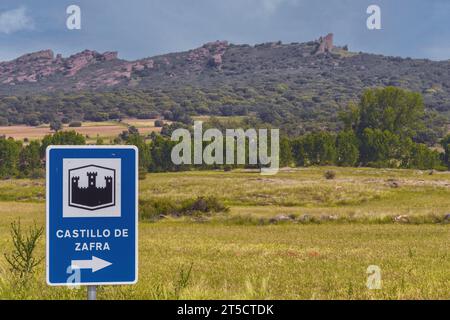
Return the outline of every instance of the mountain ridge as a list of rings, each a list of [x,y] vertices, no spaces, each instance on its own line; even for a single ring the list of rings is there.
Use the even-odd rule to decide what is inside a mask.
[[[349,51],[348,46],[335,46],[332,33],[316,40],[300,43],[269,42],[252,46],[244,44],[238,45],[222,41],[210,42],[198,48],[182,52],[172,53],[131,61],[119,59],[117,52],[99,53],[95,51],[86,50],[65,58],[48,50],[25,55],[11,61],[0,63],[0,96],[59,96],[50,101],[60,107],[34,102],[24,107],[17,106],[18,102],[3,98],[0,102],[0,108],[11,123],[28,123],[20,114],[23,110],[44,121],[48,118],[42,114],[56,112],[71,113],[70,118],[89,119],[107,118],[123,114],[134,116],[178,108],[189,114],[228,114],[230,109],[236,108],[240,110],[244,107],[250,112],[255,112],[265,121],[275,123],[287,118],[300,122],[336,122],[336,114],[345,108],[349,102],[357,100],[365,88],[395,86],[422,93],[427,110],[435,111],[450,120],[450,61],[433,61],[426,59],[412,59]],[[61,93],[66,94],[75,93],[74,102],[68,103],[68,98],[59,97]],[[112,92],[114,97],[94,97],[95,93]],[[84,99],[78,98],[77,92],[83,93]],[[26,99],[21,99],[20,104],[27,104]]]
[[[243,60],[252,64],[240,71],[258,72],[264,70],[280,69],[289,72],[295,69],[300,72],[309,67],[316,68],[314,59],[318,60],[319,67],[330,67],[331,71],[339,68],[344,60],[353,61],[359,57],[365,57],[367,61],[362,64],[368,64],[373,60],[388,62],[412,62],[432,66],[450,66],[450,61],[433,61],[426,59],[415,59],[386,56],[359,52],[355,53],[349,52],[347,46],[341,47],[334,46],[332,33],[328,35],[317,40],[304,43],[296,43],[284,44],[280,42],[269,42],[252,46],[231,44],[226,41],[218,41],[207,43],[200,47],[188,51],[164,54],[136,60],[126,60],[118,58],[118,51],[101,53],[88,49],[65,58],[60,54],[55,55],[51,49],[25,54],[13,60],[0,62],[0,93],[13,92],[22,93],[64,91],[99,90],[117,87],[144,88],[154,85],[144,80],[156,76],[166,80],[174,78],[182,80],[190,76],[197,76],[201,74],[209,76],[208,71],[213,71],[230,76],[236,76],[237,60],[236,51],[241,51]],[[283,65],[283,61],[268,61],[269,58],[278,59],[276,51],[284,51],[282,55],[291,60],[296,60],[297,65]],[[376,66],[362,65],[360,70],[370,69]],[[322,56],[331,57],[332,64],[327,63]],[[273,52],[274,56],[260,54],[262,51]],[[143,82],[143,86],[138,85]]]
[[[254,57],[258,58],[258,51],[290,51],[297,51],[297,55],[291,53],[288,58],[298,58],[298,69],[302,69],[304,62],[309,63],[308,57],[320,55],[329,55],[335,58],[351,59],[355,56],[364,55],[369,55],[373,57],[383,57],[389,60],[406,61],[410,60],[435,65],[449,61],[433,61],[426,59],[415,59],[392,57],[362,53],[349,53],[347,46],[341,47],[334,46],[332,33],[328,35],[317,40],[304,43],[296,43],[284,44],[280,42],[269,42],[252,46],[231,44],[226,41],[218,41],[207,43],[200,47],[188,51],[164,54],[136,60],[126,60],[118,58],[118,53],[114,51],[101,53],[88,49],[65,58],[60,54],[55,55],[51,49],[25,54],[13,60],[0,62],[0,92],[8,91],[8,87],[13,92],[32,92],[35,86],[39,92],[89,90],[97,90],[106,89],[117,86],[126,87],[139,87],[135,81],[161,73],[162,77],[172,78],[198,74],[205,70],[212,69],[219,72],[227,69],[228,65],[237,61],[232,59],[226,60],[227,53],[239,50],[243,51],[248,56],[248,50],[254,50]],[[267,66],[267,61],[253,59],[254,64],[259,63]],[[91,73],[85,73],[78,77],[80,72],[92,69]],[[231,66],[227,71],[233,70],[236,66]],[[277,69],[272,64],[268,69]],[[334,66],[340,65],[338,60]],[[265,55],[266,59],[272,57]],[[248,71],[259,71],[254,69]]]

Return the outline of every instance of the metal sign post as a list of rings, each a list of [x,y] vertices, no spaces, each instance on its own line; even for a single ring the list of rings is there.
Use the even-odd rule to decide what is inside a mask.
[[[88,296],[87,300],[96,300],[97,292],[97,287],[95,286],[88,286],[87,288],[87,292]]]
[[[64,286],[83,285],[87,286],[89,300],[96,300],[96,289],[98,285],[133,284],[137,283],[138,269],[138,149],[133,146],[50,146],[47,150],[47,251],[46,259],[47,283],[52,286]]]

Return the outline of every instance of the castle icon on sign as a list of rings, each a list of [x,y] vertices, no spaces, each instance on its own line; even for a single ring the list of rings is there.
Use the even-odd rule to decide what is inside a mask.
[[[69,199],[69,206],[92,211],[105,208],[110,207],[115,205],[115,170],[91,165],[84,168],[90,171],[86,171],[82,174],[79,172],[76,174],[70,174]],[[101,187],[97,185],[97,179],[99,176],[99,171],[102,171],[104,182]],[[82,175],[87,177],[87,186],[80,186],[80,179]],[[76,170],[83,169],[83,168],[76,168]],[[96,172],[91,169],[98,169]]]
[[[72,199],[72,203],[86,206],[90,207],[94,207],[103,205],[111,203],[113,200],[113,194],[112,177],[104,177],[106,186],[102,188],[97,186],[96,180],[97,176],[97,172],[87,172],[88,180],[88,187],[79,187],[79,179],[81,178],[76,176],[72,177],[72,186],[71,191]]]

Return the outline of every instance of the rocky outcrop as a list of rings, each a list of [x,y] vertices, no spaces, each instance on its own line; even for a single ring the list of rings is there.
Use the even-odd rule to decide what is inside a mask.
[[[31,62],[43,59],[44,60],[53,60],[54,56],[54,54],[52,50],[42,50],[44,51],[40,51],[33,53],[26,54],[16,59],[17,64],[18,63],[24,63]]]
[[[155,63],[153,59],[144,59],[132,63],[131,65],[132,71],[140,72],[141,71],[148,69],[152,69],[155,67]]]
[[[210,42],[205,44],[201,47],[193,50],[189,52],[187,59],[190,62],[199,65],[204,65],[206,60],[208,66],[214,67],[218,67],[218,68],[222,65],[223,61],[223,56],[230,44],[226,41],[216,41],[214,42]]]
[[[190,62],[198,62],[205,59],[210,57],[210,53],[208,49],[204,47],[203,47],[192,50],[188,55],[187,60]]]
[[[45,50],[24,55],[12,61],[0,63],[0,83],[13,85],[28,82],[36,82],[42,79],[53,75],[62,74],[67,77],[75,76],[81,70],[95,63],[115,60],[118,59],[117,52],[108,52],[101,54],[95,51],[88,50],[78,53],[67,58],[63,58],[61,54],[55,56],[52,50]]]
[[[104,61],[109,61],[117,59],[117,52],[107,52],[103,54],[98,53],[97,51],[86,50],[82,52],[71,56],[65,60],[65,70],[60,70],[65,72],[66,76],[73,76],[79,72],[82,69],[94,63]]]
[[[93,65],[99,65],[98,68],[90,69],[89,74],[83,74],[83,79],[77,79],[74,85],[77,89],[90,88],[96,88],[104,86],[112,86],[132,78],[133,72],[140,73],[152,70],[170,68],[184,58],[189,63],[183,73],[198,72],[207,66],[220,69],[223,63],[223,56],[229,45],[227,41],[214,41],[206,44],[199,48],[189,51],[186,55],[173,57],[169,56],[163,56],[131,62],[119,60],[117,52],[109,52],[101,53],[91,50],[85,50],[65,58],[60,54],[55,55],[52,50],[45,50],[24,55],[14,60],[0,63],[0,85],[14,85],[38,82],[43,79],[59,75],[65,78],[71,78],[76,76],[82,71]],[[176,77],[178,73],[170,70],[169,77]]]
[[[24,82],[36,82],[40,79],[57,71],[58,66],[54,64],[54,53],[50,50],[46,50],[24,55],[12,61],[0,63],[0,83],[5,84],[13,84]]]
[[[115,52],[106,52],[101,55],[100,59],[103,61],[107,61],[114,60],[118,59],[118,52],[114,51]]]
[[[211,61],[212,65],[217,67],[221,65],[222,65],[223,60],[222,59],[222,54],[216,54],[212,56]]]
[[[320,37],[318,41],[317,42],[317,48],[315,52],[315,54],[321,54],[325,53],[330,52],[333,50],[334,46],[333,41],[334,35],[331,33],[324,37]]]
[[[209,43],[204,46],[209,49],[209,51],[212,55],[212,56],[209,62],[211,66],[213,66],[217,68],[221,68],[223,61],[223,56],[230,44],[226,41],[217,41],[215,42]]]

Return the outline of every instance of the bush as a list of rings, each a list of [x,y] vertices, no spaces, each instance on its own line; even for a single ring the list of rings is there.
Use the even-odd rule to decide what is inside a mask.
[[[167,199],[153,199],[155,200],[140,201],[139,210],[141,220],[153,221],[157,220],[161,218],[161,216],[172,215],[176,213],[177,209],[175,204],[173,200]]]
[[[324,173],[324,176],[327,180],[331,180],[335,178],[336,176],[336,175],[335,171],[329,170]]]
[[[80,121],[74,121],[70,123],[69,126],[69,127],[74,128],[78,127],[82,127],[82,122]]]
[[[44,227],[38,227],[35,225],[28,230],[28,232],[23,232],[20,221],[11,223],[11,227],[10,229],[12,241],[15,249],[9,254],[4,254],[5,258],[9,265],[11,273],[20,280],[26,280],[29,276],[33,274],[36,268],[43,260],[43,258],[35,258],[35,250],[40,239],[44,231]]]
[[[188,200],[183,203],[181,207],[181,213],[185,215],[191,215],[199,212],[202,213],[215,213],[229,211],[216,197],[199,197],[194,200]]]
[[[67,117],[63,117],[61,120],[62,123],[65,124],[69,124],[71,120],[69,120],[71,119]]]
[[[227,212],[229,209],[222,204],[216,197],[199,197],[195,199],[190,199],[179,202],[169,199],[154,199],[141,201],[139,208],[141,220],[155,221],[165,216],[181,217],[184,216],[192,216],[197,217],[202,215],[223,212]]]
[[[44,169],[34,169],[30,174],[30,179],[41,179],[45,178],[46,174]]]
[[[138,176],[140,181],[141,180],[145,180],[146,178],[147,172],[146,168],[140,166],[139,169]]]
[[[163,120],[156,120],[154,125],[156,126],[154,127],[162,128],[164,125],[165,124]]]
[[[58,120],[57,120],[50,122],[50,128],[52,131],[57,132],[61,130],[62,130],[63,126],[62,122]]]

